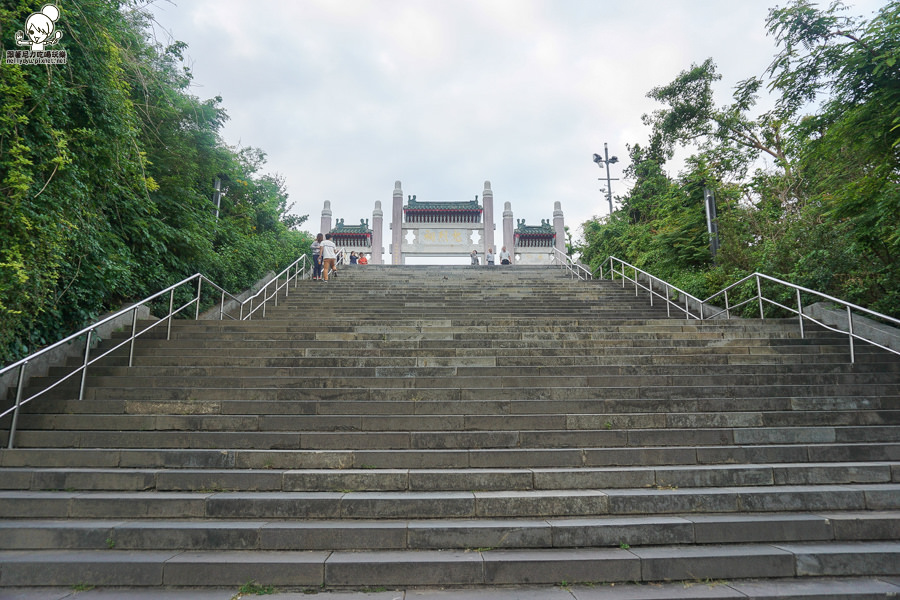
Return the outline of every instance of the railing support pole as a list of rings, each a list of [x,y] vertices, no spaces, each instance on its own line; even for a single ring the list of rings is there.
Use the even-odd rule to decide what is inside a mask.
[[[221,294],[220,313],[220,321],[224,319],[224,308],[225,296],[225,292],[223,289]]]
[[[195,320],[199,320],[199,316],[201,300],[202,284],[203,278],[201,275],[198,279],[197,294],[195,312]]]
[[[131,367],[133,366],[133,361],[135,341],[136,336],[137,318],[137,305],[133,309],[131,337],[130,341],[129,356],[128,366]]]
[[[756,275],[757,290],[758,294],[758,298],[760,313],[760,319],[764,319],[763,301],[761,291],[761,284],[760,279],[758,275]]]
[[[168,314],[167,333],[166,341],[170,340],[171,333],[171,329],[173,317],[174,297],[174,288],[170,291],[169,310]]]
[[[8,442],[7,449],[13,449],[18,417],[23,393],[24,378],[25,370],[28,362],[27,360],[20,366],[19,375],[17,381],[17,386],[15,410],[12,417]]]
[[[852,314],[851,310],[849,306],[847,306],[848,326],[850,347],[850,351],[851,363],[855,363],[854,336],[853,331]]]
[[[653,299],[654,298],[653,283],[654,278],[653,277],[648,275],[648,283],[650,298],[650,306],[652,307],[654,306]]]
[[[729,307],[728,292],[726,288],[724,292],[725,302],[725,306],[726,318],[730,320],[730,309]]]
[[[638,275],[637,268],[635,267],[633,268],[634,272],[635,292],[635,297],[638,297],[639,293],[638,286]]]
[[[82,373],[78,398],[79,401],[83,400],[85,387],[86,383],[87,369],[89,361],[90,349],[94,329],[90,329],[87,333],[85,344],[84,358],[82,368]]]
[[[262,313],[262,317],[265,318],[266,314],[267,302],[269,297],[268,294],[268,288],[269,284],[267,283],[263,289],[263,298]],[[277,290],[277,285],[276,288]]]
[[[289,292],[291,280],[290,271],[291,267],[289,266],[287,270],[286,278],[285,293],[286,300],[289,296]],[[296,264],[295,266],[295,270],[297,268]],[[295,277],[296,275],[296,270],[295,272]]]
[[[803,319],[803,315],[800,290],[798,289],[796,290],[797,302],[798,313],[800,328],[801,338],[805,338],[804,326]]]
[[[671,299],[669,285],[670,284],[666,283],[665,288],[666,299],[667,317],[671,317]]]

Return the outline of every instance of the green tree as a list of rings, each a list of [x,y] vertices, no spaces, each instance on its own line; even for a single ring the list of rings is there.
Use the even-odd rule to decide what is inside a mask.
[[[188,93],[191,74],[183,65],[184,43],[161,47],[147,36],[148,16],[135,1],[88,0],[63,6],[60,22],[68,62],[64,65],[0,65],[0,362],[6,362],[76,330],[103,311],[131,299],[140,299],[199,270],[233,290],[245,287],[269,269],[280,268],[307,250],[309,235],[293,230],[307,218],[290,215],[282,178],[262,173],[265,154],[258,150],[229,148],[219,136],[227,115],[218,97],[204,101]],[[6,31],[21,30],[35,6],[23,0],[0,3],[0,19]],[[215,177],[221,177],[231,188],[217,221],[211,199]],[[0,51],[13,37],[3,35]]]

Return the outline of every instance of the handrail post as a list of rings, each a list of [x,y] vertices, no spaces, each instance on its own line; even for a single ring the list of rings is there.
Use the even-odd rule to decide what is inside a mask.
[[[634,278],[635,286],[635,297],[638,297],[639,294],[638,289],[638,275],[637,268],[633,267],[635,279]]]
[[[198,277],[197,296],[196,301],[197,303],[195,309],[195,320],[199,320],[199,314],[200,310],[202,286],[203,276]]]
[[[665,281],[666,306],[667,310],[667,317],[671,317],[671,309],[670,288],[669,284]]]
[[[91,341],[94,330],[92,327],[87,333],[82,371],[79,393],[78,398],[79,401],[83,400],[86,381],[87,367],[88,367]]]
[[[850,348],[851,363],[855,363],[854,336],[853,332],[852,315],[851,311],[850,306],[847,306],[848,325]]]
[[[175,289],[173,288],[170,292],[169,310],[168,314],[167,333],[167,341],[171,340],[171,329],[173,317],[174,297],[174,293]]]
[[[764,320],[765,319],[764,315],[762,294],[761,293],[761,284],[759,275],[757,273],[756,278],[758,298],[760,313],[760,318]]]
[[[224,310],[225,296],[225,292],[223,288],[221,295],[220,312],[220,321],[224,319]]]
[[[625,289],[625,283],[624,266],[624,262],[620,260],[620,264],[622,280],[622,288]]]
[[[24,377],[25,371],[28,361],[26,360],[20,367],[17,383],[16,401],[15,408],[11,422],[10,431],[7,445],[8,449],[13,449],[18,417],[23,393]]]
[[[805,338],[802,307],[800,291],[798,288],[796,291],[798,312],[800,328],[801,338]]]
[[[269,282],[263,287],[263,298],[262,313],[262,317],[265,318],[266,314],[267,302],[269,297],[268,294],[268,290]],[[277,285],[276,288],[277,290]]]
[[[136,304],[133,311],[132,322],[132,329],[131,334],[129,354],[128,367],[132,367],[133,365],[134,348],[136,335],[137,319],[137,306]]]
[[[726,318],[730,320],[730,312],[728,296],[728,292],[727,287],[724,291],[725,302],[725,306]]]
[[[700,301],[700,319],[698,320],[704,320],[704,312],[703,310],[704,306],[704,302],[702,301]]]

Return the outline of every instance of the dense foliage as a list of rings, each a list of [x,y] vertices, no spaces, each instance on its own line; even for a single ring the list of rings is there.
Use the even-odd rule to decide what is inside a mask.
[[[683,72],[670,84],[652,89],[648,95],[664,107],[643,118],[653,131],[646,146],[630,146],[631,163],[626,173],[635,184],[609,219],[594,219],[584,224],[583,258],[596,268],[610,254],[626,260],[703,298],[755,270],[894,315],[900,315],[900,33],[900,2],[889,2],[869,20],[850,17],[840,1],[821,9],[808,0],[795,0],[786,7],[770,10],[767,25],[779,48],[764,78],[752,77],[737,85],[731,105],[716,107],[711,85],[720,78],[712,58]],[[721,247],[714,262],[709,249],[702,189],[709,188],[716,196]],[[678,145],[696,149],[679,178],[669,177],[663,169]],[[767,89],[774,98],[773,109],[753,116],[759,94]]]
[[[227,117],[220,98],[202,100],[190,94],[191,73],[182,64],[183,43],[161,47],[148,35],[148,16],[135,3],[124,0],[83,0],[60,4],[61,47],[69,54],[65,65],[0,65],[0,365],[77,330],[98,314],[129,300],[142,298],[200,271],[227,289],[239,292],[268,270],[284,266],[309,248],[309,235],[295,230],[307,217],[290,216],[282,178],[261,173],[265,155],[260,150],[228,148],[218,134]],[[1,0],[0,21],[4,25],[1,50],[16,49],[13,32],[20,30],[37,5],[29,0]],[[226,190],[217,219],[212,199],[217,176]]]

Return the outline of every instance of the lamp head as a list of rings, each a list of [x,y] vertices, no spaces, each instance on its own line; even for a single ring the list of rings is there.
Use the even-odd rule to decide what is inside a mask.
[[[618,162],[618,158],[615,156],[611,156],[608,161],[610,164],[614,164]]]
[[[598,165],[603,162],[603,158],[599,155],[595,153],[594,155],[593,153],[593,162],[597,163]]]

